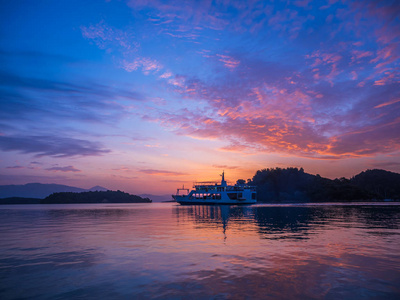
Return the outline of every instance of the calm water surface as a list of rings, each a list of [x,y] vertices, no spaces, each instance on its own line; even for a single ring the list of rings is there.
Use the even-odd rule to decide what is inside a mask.
[[[96,299],[100,298],[137,299],[188,299],[400,299],[400,204],[395,204],[272,205],[236,206],[178,206],[172,203],[153,204],[31,205],[0,206],[0,299]]]

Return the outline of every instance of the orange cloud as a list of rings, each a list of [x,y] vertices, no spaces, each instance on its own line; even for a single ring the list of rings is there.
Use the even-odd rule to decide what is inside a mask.
[[[380,108],[390,105],[400,102],[400,99],[393,99],[393,100],[380,104],[376,106],[373,107],[375,108]]]

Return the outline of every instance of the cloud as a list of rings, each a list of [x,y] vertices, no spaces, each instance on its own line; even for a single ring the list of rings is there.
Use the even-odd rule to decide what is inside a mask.
[[[81,172],[81,170],[74,168],[76,167],[70,166],[66,166],[64,167],[58,167],[46,168],[45,170],[49,171],[62,172]]]
[[[131,172],[132,170],[133,169],[123,166],[122,166],[118,168],[114,168],[111,170],[118,171]]]
[[[0,136],[0,149],[3,151],[17,151],[26,154],[33,154],[37,157],[49,156],[54,157],[92,156],[103,155],[111,151],[103,148],[99,143],[90,141],[66,137],[50,136],[23,136]]]
[[[133,31],[128,28],[124,30],[117,29],[112,27],[107,24],[103,20],[98,23],[94,25],[85,26],[81,26],[81,30],[83,37],[92,40],[99,48],[104,49],[119,49],[124,55],[128,55],[137,51],[140,46],[136,40],[135,42],[135,37]]]
[[[239,66],[240,62],[240,61],[235,59],[232,57],[227,55],[217,54],[218,58],[219,56],[219,61],[223,62],[226,67],[230,69],[234,69]]]
[[[175,176],[187,175],[186,173],[170,171],[165,170],[147,169],[140,169],[139,172],[151,175],[170,176],[168,175]]]
[[[136,28],[125,26],[119,29],[102,21],[96,24],[81,27],[82,37],[104,50],[119,67],[131,72],[127,78],[144,90],[148,88],[169,103],[163,107],[151,102],[141,120],[156,120],[176,133],[202,139],[220,139],[225,145],[220,150],[252,153],[263,152],[281,152],[316,158],[335,158],[372,155],[400,149],[396,134],[399,130],[398,116],[399,82],[399,46],[398,5],[393,2],[360,1],[319,3],[315,1],[276,2],[258,1],[184,1],[180,3],[155,0],[127,1],[135,14],[135,20],[118,20],[118,24],[135,24]],[[67,82],[4,74],[0,74],[2,104],[0,110],[1,119],[28,119],[37,126],[38,115],[47,127],[47,118],[58,121],[114,122],[131,113],[121,102],[139,101],[141,95],[126,89],[114,89],[113,84],[96,85],[89,82]],[[146,169],[147,174],[165,174],[169,171]],[[45,155],[65,155],[66,150],[58,150],[53,153]],[[47,153],[43,147],[34,154]],[[140,78],[140,73],[151,76]],[[138,108],[136,115],[144,113]]]
[[[0,72],[0,97],[4,100],[0,102],[0,116],[3,122],[13,122],[16,118],[22,123],[28,124],[33,123],[37,127],[43,124],[46,128],[56,120],[59,125],[61,120],[70,120],[87,123],[89,122],[104,123],[114,123],[129,115],[129,109],[122,104],[125,102],[142,102],[146,98],[140,93],[130,90],[97,83],[83,82],[78,83],[59,81],[52,79],[45,79],[21,76],[6,72]],[[41,123],[37,122],[40,117]]]
[[[153,59],[145,57],[139,57],[141,58],[137,58],[132,62],[131,62],[124,60],[122,63],[122,68],[129,72],[135,71],[136,70],[140,68],[145,75],[149,75],[151,73],[155,73],[161,70],[163,67],[160,63]],[[165,76],[165,73],[162,75],[160,76]],[[168,77],[164,77],[162,78],[166,78]]]
[[[9,166],[5,168],[7,169],[22,169],[25,167],[18,165],[14,165],[16,166]]]
[[[130,138],[134,141],[146,142],[144,141],[151,141],[155,139],[151,137],[150,137],[134,136],[136,137],[132,137]]]
[[[364,58],[367,58],[373,56],[373,52],[371,51],[367,51],[353,50],[352,53],[352,59],[351,57],[352,62],[355,62],[360,63],[360,60]]]
[[[174,75],[170,72],[167,72],[163,73],[161,76],[160,74],[160,78],[166,79],[171,77]]]
[[[124,30],[117,29],[106,24],[104,20],[95,25],[85,26],[81,26],[82,35],[86,38],[94,41],[97,46],[101,49],[107,50],[107,52],[114,52],[118,58],[121,54],[124,59],[118,59],[120,67],[128,72],[135,71],[139,69],[146,75],[160,71],[163,67],[161,63],[154,59],[137,54],[137,52],[140,47],[139,43],[137,42],[132,30],[128,28]],[[160,76],[165,76],[165,74]]]
[[[213,165],[214,168],[221,169],[237,169],[240,167],[236,166],[220,165]]]
[[[33,60],[40,65],[43,61],[54,63],[52,64],[69,63],[75,63],[79,62],[79,60],[71,56],[53,53],[40,52],[35,50],[17,51],[15,50],[11,51],[7,51],[0,49],[0,60],[8,61],[13,60],[17,60],[24,63],[32,63]]]
[[[398,84],[394,84],[376,87],[370,85],[361,93],[353,71],[340,70],[338,66],[351,62],[351,51],[346,55],[314,51],[309,57],[313,68],[318,66],[324,79],[316,80],[308,68],[299,74],[297,65],[280,67],[274,63],[249,59],[244,55],[240,56],[241,68],[246,70],[245,75],[240,71],[225,73],[223,78],[210,82],[182,75],[176,91],[184,97],[193,101],[193,110],[191,106],[173,111],[161,111],[157,119],[164,126],[172,128],[176,133],[194,137],[231,141],[219,150],[243,153],[272,152],[285,152],[304,157],[334,159],[349,157],[369,156],[394,151],[400,147],[400,142],[396,135],[400,130],[395,108],[386,110],[387,106],[398,105],[398,100],[382,100],[395,97],[399,94]],[[348,73],[351,80],[343,81],[342,73]],[[385,109],[379,116],[374,108]],[[334,85],[327,85],[325,81],[334,82]],[[370,136],[380,143],[374,143]]]
[[[314,74],[314,78],[317,82],[318,80],[323,79],[330,82],[332,86],[334,80],[342,71],[338,68],[339,64],[343,57],[336,53],[323,53],[319,50],[315,50],[311,55],[306,55],[306,58],[314,59],[314,62],[310,65],[313,69]]]
[[[400,99],[393,99],[393,100],[379,104],[379,105],[374,106],[374,108],[380,108],[390,105],[400,102]]]
[[[31,175],[22,174],[14,175],[8,173],[6,174],[1,174],[0,172],[0,181],[4,184],[23,184],[35,182],[48,183],[52,183],[65,184],[68,179],[70,179],[65,176],[60,174],[61,173],[55,174],[50,175],[52,176],[42,176],[37,174]]]

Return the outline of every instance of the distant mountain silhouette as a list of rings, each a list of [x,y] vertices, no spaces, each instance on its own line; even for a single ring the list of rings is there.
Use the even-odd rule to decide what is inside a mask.
[[[39,198],[43,199],[51,194],[61,192],[74,192],[76,193],[92,191],[107,191],[108,189],[100,186],[96,186],[89,189],[84,189],[65,185],[55,184],[30,183],[23,185],[0,185],[0,198],[20,197],[29,198]]]
[[[87,190],[88,191],[108,191],[108,189],[97,185],[98,186],[95,186]]]

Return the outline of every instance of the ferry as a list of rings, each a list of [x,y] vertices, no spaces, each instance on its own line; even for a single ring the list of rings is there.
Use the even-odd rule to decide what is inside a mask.
[[[222,176],[221,183],[211,182],[197,182],[192,185],[194,189],[189,192],[189,189],[182,188],[178,188],[176,194],[172,196],[174,200],[182,205],[203,204],[226,204],[230,205],[243,204],[253,204],[257,202],[256,198],[256,187],[250,186],[243,184],[237,183],[234,185],[228,185],[224,177],[224,172],[219,176]]]

